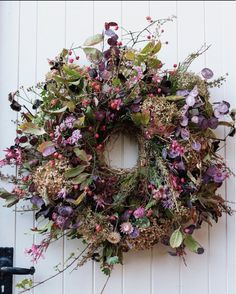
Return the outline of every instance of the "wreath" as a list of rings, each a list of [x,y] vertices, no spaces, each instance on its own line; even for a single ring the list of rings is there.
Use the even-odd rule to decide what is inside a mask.
[[[10,105],[12,109],[21,113],[21,119],[17,123],[17,136],[13,145],[5,150],[5,158],[0,161],[1,166],[16,165],[18,169],[17,177],[1,174],[1,178],[16,183],[11,193],[1,188],[0,196],[6,200],[6,206],[11,206],[22,200],[31,202],[37,220],[43,218],[48,221],[41,228],[39,224],[33,231],[45,236],[41,244],[35,244],[27,251],[36,262],[52,242],[64,236],[70,239],[82,239],[87,245],[77,265],[81,265],[89,259],[100,261],[102,271],[109,276],[114,265],[122,262],[122,253],[132,250],[148,249],[159,243],[166,245],[170,254],[184,257],[187,249],[201,255],[205,251],[193,236],[194,230],[200,228],[204,222],[217,221],[223,212],[230,214],[231,210],[223,198],[218,194],[217,190],[231,173],[218,153],[220,142],[227,138],[219,139],[213,131],[221,124],[230,128],[228,136],[234,136],[234,112],[229,110],[230,106],[227,101],[211,102],[209,88],[222,85],[225,76],[212,80],[213,71],[205,67],[201,72],[201,76],[188,70],[191,63],[208,49],[204,47],[187,57],[182,63],[176,64],[170,69],[164,69],[164,65],[158,57],[158,52],[168,44],[161,41],[165,22],[173,19],[153,20],[147,16],[148,25],[140,32],[125,31],[123,41],[128,40],[124,46],[116,33],[118,26],[115,22],[106,23],[102,34],[97,34],[87,39],[83,46],[63,50],[55,59],[49,60],[50,69],[45,81],[27,89],[21,88],[17,91],[9,94]],[[139,151],[137,163],[132,169],[120,169],[111,167],[107,161],[104,151],[110,138],[122,133],[129,135],[137,141]],[[78,52],[82,49],[91,65],[87,67],[80,66]],[[143,49],[135,49],[137,44],[143,42]],[[95,46],[101,44],[102,51]],[[73,254],[71,265],[76,258]]]

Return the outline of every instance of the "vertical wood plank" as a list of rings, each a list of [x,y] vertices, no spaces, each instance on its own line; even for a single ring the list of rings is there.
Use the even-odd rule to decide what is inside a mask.
[[[205,43],[204,13],[204,8],[203,1],[193,2],[177,1],[178,31],[178,52],[180,61],[184,60],[189,54],[198,50]],[[195,237],[202,245],[205,249],[205,254],[199,255],[188,252],[186,259],[187,267],[181,263],[181,276],[182,284],[180,288],[180,293],[185,294],[189,293],[196,294],[207,294],[209,286],[208,283],[208,270],[209,260],[208,256],[209,252],[208,239],[208,226],[204,225],[201,230],[200,230],[195,233]],[[198,74],[204,66],[205,63],[204,54],[192,63],[190,69]],[[193,284],[193,280],[196,276],[198,282]]]
[[[134,290],[136,294],[151,293],[152,278],[151,274],[152,268],[151,266],[152,258],[151,250],[144,250],[146,251],[133,252],[129,252],[124,254],[123,279],[123,293],[125,294],[132,293]],[[122,26],[126,29],[131,31],[135,31],[140,30],[146,25],[146,17],[149,13],[149,1],[138,1],[134,3],[133,1],[122,1]],[[142,47],[139,44],[136,48]],[[128,147],[128,144],[123,145]]]
[[[228,72],[229,76],[227,77],[227,81],[224,88],[224,99],[231,103],[232,108],[236,108],[235,96],[236,98],[236,91],[235,87],[236,75],[235,71],[236,65],[235,53],[236,51],[236,43],[232,39],[232,30],[236,25],[236,21],[235,17],[236,11],[236,2],[226,1],[221,1],[221,9],[223,18],[222,31],[223,31],[222,36],[223,65],[223,72]],[[226,254],[226,273],[227,283],[225,293],[232,294],[236,292],[236,255],[235,251],[236,243],[236,217],[234,212],[233,216],[226,216],[227,231],[226,248],[221,250],[225,250]],[[236,138],[229,137],[228,142],[225,149],[225,155],[226,161],[228,165],[235,174],[236,168],[235,155],[236,153],[235,148]],[[231,206],[235,211],[236,207],[236,204],[235,178],[232,177],[226,181],[226,199],[231,202]]]
[[[179,293],[180,285],[180,261],[177,257],[173,257],[168,254],[167,251],[168,248],[163,245],[156,245],[153,250],[152,281],[153,293]],[[162,38],[162,48],[160,52],[160,59],[164,64],[164,68],[172,68],[173,64],[177,63],[178,59],[178,43],[177,26],[178,18],[173,20],[173,22],[168,22],[163,26],[164,32]],[[173,16],[177,16],[176,3],[175,1],[154,1],[150,3],[151,18],[156,19],[164,19]],[[168,45],[164,45],[167,40]],[[169,281],[171,275],[171,284]]]
[[[37,5],[35,1],[27,2],[29,1],[22,1],[20,2],[19,43],[19,86],[24,85],[26,88],[36,83],[36,70],[35,66],[36,62],[36,54],[37,50],[36,45],[37,26],[36,22],[37,18]],[[30,247],[34,240],[32,232],[31,233],[29,229],[33,227],[33,212],[28,212],[24,213],[16,212],[16,246],[15,251],[16,257],[16,261],[15,266],[28,267],[32,266],[31,257],[26,257],[25,252],[24,254],[25,249]],[[27,205],[31,206],[30,203],[25,202],[17,205],[17,210],[22,210],[24,204],[27,208]],[[21,281],[24,277],[20,276],[16,276],[15,283]],[[28,103],[27,107],[30,109],[31,105]]]
[[[225,293],[226,289],[226,251],[221,249],[226,247],[226,217],[224,214],[216,226],[213,222],[213,227],[209,228],[209,250],[208,254],[209,258],[209,268],[208,277],[209,293],[214,293],[216,294]],[[212,44],[211,48],[206,53],[206,67],[210,67],[214,71],[215,79],[225,73],[223,71],[222,48],[222,14],[221,16],[222,8],[220,2],[215,3],[205,2],[205,36],[207,44]],[[219,88],[215,88],[210,91],[212,101],[223,101],[224,91],[223,87]],[[224,136],[224,127],[219,127],[216,131],[217,135],[222,139]],[[219,189],[219,193],[225,198],[225,184]],[[224,141],[218,154],[224,157],[225,147],[224,149]]]
[[[19,39],[19,16],[20,12],[19,1],[14,1],[10,2],[4,1],[0,3],[0,42],[5,45],[0,48],[0,61],[1,65],[0,72],[0,99],[1,103],[0,114],[0,131],[1,135],[0,146],[0,156],[4,157],[5,152],[3,150],[12,145],[15,135],[16,125],[9,120],[16,121],[17,117],[16,113],[10,110],[8,98],[8,93],[16,90],[18,86],[18,61]],[[0,233],[1,247],[14,247],[14,257],[13,261],[15,265],[16,259],[16,215],[15,211],[16,207],[15,205],[12,209],[5,208],[1,208],[0,221],[1,228]],[[9,167],[5,167],[0,170],[6,174],[15,175],[17,169]],[[1,186],[11,191],[12,185],[1,182]],[[3,205],[3,201],[1,201],[1,206]],[[12,281],[16,281],[14,277]],[[15,293],[15,289],[13,289],[13,293]]]
[[[66,35],[65,44],[66,48],[71,48],[73,43],[73,47],[84,44],[85,39],[93,34],[93,5],[92,1],[66,1]],[[75,271],[71,272],[71,269],[70,269],[64,273],[64,293],[76,294],[77,293],[84,293],[88,294],[93,293],[93,262],[88,262],[81,268],[79,268]],[[85,247],[80,240],[68,240],[67,241],[65,237],[64,256],[65,260],[70,254],[74,252],[78,255]],[[82,66],[86,65],[86,58],[82,50],[77,52],[80,57],[78,64]]]
[[[104,26],[105,22],[113,21],[118,23],[119,27],[121,24],[121,5],[120,1],[94,1],[94,34],[100,33],[104,30]],[[115,294],[122,293],[122,266],[115,266],[115,267],[105,289],[104,294],[114,293]],[[101,272],[99,264],[95,262],[94,267],[94,294],[100,294],[101,291],[106,281],[107,277]],[[121,166],[122,160],[122,139],[120,136],[114,146],[111,161],[113,165]]]
[[[54,58],[64,46],[65,34],[65,3],[58,1],[46,1],[48,2],[38,1],[38,13],[37,50],[37,80],[40,81],[45,79],[45,74],[50,70],[47,62],[47,58]],[[55,273],[54,266],[63,262],[63,243],[61,239],[50,246],[45,255],[45,259],[38,262],[36,269],[35,282],[41,281]],[[53,290],[57,294],[63,294],[63,276],[60,275],[52,280],[35,288],[34,294],[48,293]],[[37,235],[36,242],[39,242],[41,237]]]

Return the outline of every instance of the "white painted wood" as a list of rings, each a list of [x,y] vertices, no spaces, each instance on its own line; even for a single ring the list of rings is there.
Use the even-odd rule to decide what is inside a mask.
[[[199,73],[204,66],[212,68],[216,76],[229,72],[229,76],[223,88],[211,91],[213,101],[225,99],[235,107],[236,92],[235,88],[236,48],[233,31],[236,25],[235,15],[236,11],[236,2],[230,1],[127,1],[0,1],[0,103],[0,154],[3,155],[2,149],[10,145],[15,135],[15,126],[9,123],[9,119],[16,119],[16,115],[9,109],[7,94],[22,84],[27,86],[43,79],[48,69],[47,58],[53,57],[64,47],[82,44],[87,37],[102,30],[105,21],[116,21],[122,26],[131,30],[143,27],[146,15],[150,15],[155,19],[177,15],[177,20],[164,26],[163,41],[169,42],[160,53],[160,57],[169,67],[182,60],[190,53],[200,48],[204,43],[213,44],[211,48],[192,65],[191,69]],[[157,294],[161,293],[186,294],[236,294],[235,274],[236,258],[235,250],[236,242],[236,223],[235,216],[229,217],[223,216],[219,223],[209,230],[208,226],[195,234],[206,250],[204,255],[189,254],[186,259],[188,266],[186,267],[176,258],[170,257],[163,246],[157,246],[151,251],[125,253],[124,266],[117,266],[108,284],[104,294]],[[61,276],[35,289],[32,294],[49,294],[53,292],[59,294],[99,294],[106,279],[100,272],[99,265],[90,261],[83,267],[72,273],[66,272]],[[16,254],[15,265],[28,266],[32,263],[23,253],[24,249],[32,244],[33,237],[27,233],[33,224],[33,214],[16,215],[13,209],[0,208],[0,246],[14,246]],[[46,259],[39,262],[36,266],[35,280],[39,281],[54,272],[53,266],[62,261],[77,249],[81,251],[83,247],[79,241],[68,241],[64,239],[56,242],[46,254]],[[123,136],[119,139],[112,154],[112,161],[117,165],[124,166],[131,165],[136,157],[132,142]],[[230,167],[235,171],[235,139],[229,138],[229,144],[220,151]],[[235,202],[235,179],[230,178],[220,191],[228,201]],[[86,62],[84,54],[79,52],[81,66]],[[224,129],[217,131],[223,135]],[[15,172],[9,168],[7,172]],[[16,278],[15,283],[20,279]],[[38,236],[35,241],[39,241]]]

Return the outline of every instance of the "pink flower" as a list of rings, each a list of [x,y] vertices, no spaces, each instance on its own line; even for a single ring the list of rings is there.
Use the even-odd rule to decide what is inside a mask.
[[[113,110],[120,110],[120,108],[122,104],[122,100],[120,99],[115,99],[111,101],[110,106]]]
[[[141,218],[145,216],[145,209],[142,207],[140,207],[136,209],[133,214],[135,218]]]
[[[125,222],[121,224],[120,227],[120,231],[125,234],[130,234],[132,233],[134,229],[131,223],[129,222]]]

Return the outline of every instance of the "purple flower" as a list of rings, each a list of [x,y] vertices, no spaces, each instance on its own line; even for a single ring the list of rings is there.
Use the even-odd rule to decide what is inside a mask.
[[[133,214],[136,219],[139,218],[141,218],[145,216],[145,209],[142,207],[140,207],[136,209]]]
[[[44,203],[44,201],[41,197],[34,195],[36,196],[33,196],[30,200],[33,205],[38,206],[36,207],[40,209]]]
[[[77,129],[78,130],[74,130],[71,137],[67,139],[67,143],[69,143],[71,145],[75,144],[82,138],[81,131]]]
[[[190,135],[189,136],[189,131],[187,129],[183,128],[181,130],[181,136],[183,140],[188,140]]]
[[[189,91],[187,90],[178,90],[176,93],[177,96],[183,96],[184,97],[189,95]]]
[[[73,208],[70,206],[62,206],[58,208],[58,211],[59,215],[63,216],[64,217],[68,217],[72,215],[73,213]]]
[[[199,142],[195,142],[191,144],[193,145],[192,146],[193,150],[197,151],[198,153],[201,149],[201,144]]]
[[[65,125],[67,128],[72,129],[73,127],[73,123],[75,122],[76,118],[73,116],[68,116],[64,121]]]
[[[212,118],[208,120],[208,124],[209,128],[214,129],[216,129],[218,125],[218,119],[216,117],[212,117]]]
[[[211,179],[216,183],[222,183],[228,176],[229,175],[228,172],[221,169],[215,165],[213,165],[209,167],[206,172],[206,176],[207,176]]]
[[[198,125],[202,130],[203,128],[203,130],[208,128],[208,121],[204,116],[200,115],[199,117],[198,115]]]
[[[183,116],[181,121],[180,124],[180,125],[184,127],[188,125],[188,122],[189,120],[187,116]]]
[[[162,206],[166,209],[172,209],[174,205],[172,199],[169,197],[162,200]]]
[[[137,238],[138,237],[140,233],[138,228],[134,228],[133,232],[130,234],[130,237],[133,238]]]
[[[217,118],[221,118],[221,117],[229,112],[230,104],[228,102],[224,101],[221,102],[215,107],[214,112],[214,116]]]
[[[62,198],[65,199],[67,195],[67,190],[64,188],[63,188],[58,192],[57,196],[58,198]]]
[[[194,104],[196,103],[196,98],[198,95],[198,90],[196,85],[186,98],[186,104],[191,107],[195,105]]]
[[[42,153],[44,157],[46,157],[54,153],[56,150],[54,146],[50,146],[46,147],[43,151],[43,153]]]
[[[211,79],[213,76],[214,75],[212,70],[208,68],[203,68],[205,69],[202,69],[201,73],[204,78],[207,79]]]

